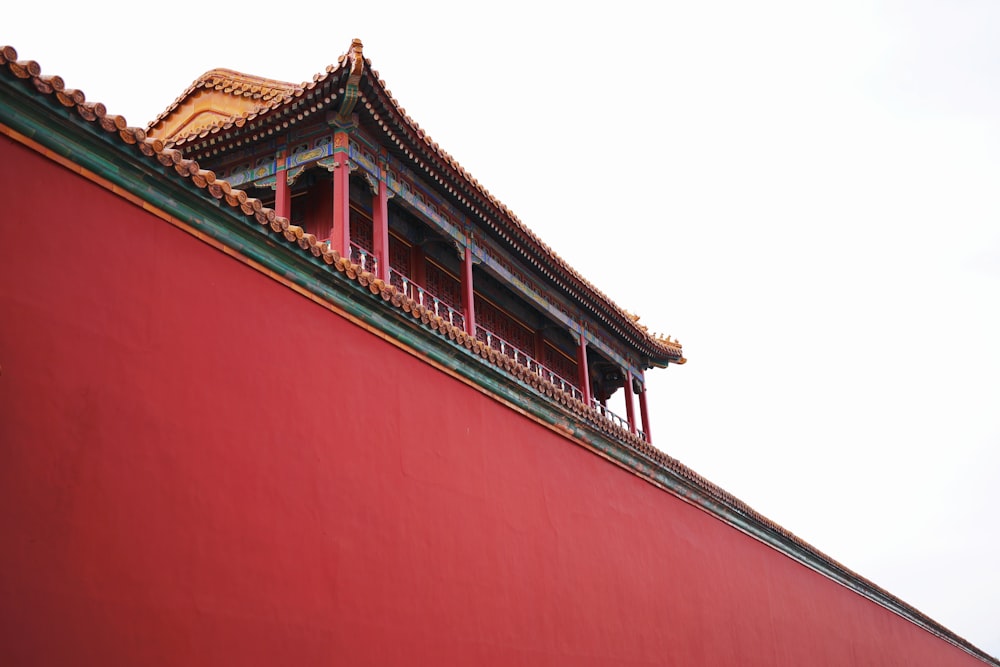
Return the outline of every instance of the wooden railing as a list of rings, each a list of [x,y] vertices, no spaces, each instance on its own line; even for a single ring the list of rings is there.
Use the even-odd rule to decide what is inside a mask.
[[[553,371],[524,351],[484,327],[476,325],[476,338],[488,346],[527,368],[562,391],[571,395],[578,400],[583,401],[584,395],[577,385]],[[463,313],[397,270],[389,267],[389,283],[454,326],[464,328],[465,319]],[[631,429],[628,420],[616,414],[596,400],[591,399],[591,406],[601,417],[627,431]],[[377,265],[374,256],[353,243],[351,261],[360,265],[362,269],[374,272]],[[639,432],[640,437],[646,439],[643,433]]]
[[[613,423],[626,430],[630,430],[630,426],[628,420],[618,415],[595,399],[591,399],[591,406],[598,411],[601,416]]]
[[[561,390],[572,395],[579,400],[583,401],[583,395],[576,385],[570,382],[542,364],[525,352],[484,327],[477,325],[476,330],[477,338],[492,348],[520,363],[554,385]]]
[[[413,281],[409,277],[394,269],[390,268],[389,283],[399,289],[425,307],[431,309],[434,314],[446,320],[454,326],[464,328],[465,319],[463,313]]]
[[[377,273],[377,257],[372,253],[354,243],[350,243],[350,261],[360,266],[363,271],[367,271],[373,273]]]

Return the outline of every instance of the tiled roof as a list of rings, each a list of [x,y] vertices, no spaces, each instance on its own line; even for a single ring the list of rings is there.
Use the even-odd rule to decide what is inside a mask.
[[[226,129],[235,125],[239,126],[269,109],[279,105],[301,91],[301,86],[294,84],[245,74],[225,68],[217,68],[207,72],[197,79],[147,126],[147,134],[157,134],[171,116],[176,113],[183,103],[198,92],[214,91],[233,98],[252,103],[249,109],[240,113],[220,118],[208,126],[202,126],[167,137],[160,138],[179,144],[192,137],[205,136],[214,130]]]
[[[468,205],[483,209],[482,221],[524,258],[532,268],[574,296],[608,327],[653,361],[682,364],[686,361],[680,341],[653,333],[638,322],[638,317],[626,311],[579,273],[538,237],[505,205],[425,132],[392,94],[377,71],[371,68],[371,60],[364,57],[362,41],[354,39],[348,52],[293,92],[264,109],[244,117],[232,117],[214,127],[176,137],[171,145],[181,148],[196,144],[198,140],[255,121],[265,125],[287,105],[307,98],[315,91],[342,88],[351,74],[358,82],[362,95],[354,111],[367,114],[397,148],[428,174],[429,181],[436,182],[451,195]],[[395,132],[385,114],[397,116],[402,133]],[[249,75],[235,73],[239,78],[252,79]],[[476,197],[483,203],[476,206]]]
[[[605,420],[594,409],[559,389],[525,367],[468,335],[390,285],[385,283],[316,239],[246,194],[184,156],[180,150],[168,147],[160,140],[149,138],[144,129],[128,126],[124,117],[108,113],[104,105],[86,101],[82,91],[66,87],[61,77],[42,75],[37,61],[18,60],[16,50],[10,46],[0,46],[0,75],[10,75],[31,85],[41,97],[55,98],[59,104],[107,132],[109,142],[118,143],[121,150],[133,145],[145,156],[169,168],[165,177],[189,179],[196,187],[254,220],[272,236],[318,258],[346,277],[437,333],[454,341],[585,419],[590,424],[623,442],[650,465],[642,464],[642,472],[649,477],[649,467],[659,467],[686,481],[702,498],[700,504],[721,515],[721,507],[778,537],[786,547],[802,553],[847,580],[857,591],[892,607],[930,631],[992,664],[999,664],[995,659],[910,605],[833,559],[675,459],[647,443],[640,437]]]

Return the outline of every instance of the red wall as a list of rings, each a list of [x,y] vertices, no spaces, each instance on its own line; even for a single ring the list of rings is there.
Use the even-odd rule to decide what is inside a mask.
[[[945,642],[491,400],[157,218],[0,136],[0,185],[5,203],[0,232],[0,665],[646,665],[953,665],[982,664]]]

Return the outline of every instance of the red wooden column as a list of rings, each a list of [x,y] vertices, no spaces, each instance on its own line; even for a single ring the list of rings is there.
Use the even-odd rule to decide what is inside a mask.
[[[373,251],[376,259],[377,267],[376,275],[384,281],[389,282],[389,244],[388,221],[388,192],[386,180],[387,173],[384,162],[380,162],[377,190],[374,194],[372,202],[373,236]]]
[[[471,247],[472,239],[471,235],[467,235],[464,258],[462,285],[465,326],[466,333],[475,339],[476,333],[474,298],[473,270],[472,252]]]
[[[291,197],[287,177],[287,166],[286,162],[288,153],[286,148],[281,148],[277,154],[275,200],[275,211],[276,215],[287,219],[291,219]]]
[[[630,369],[625,368],[625,384],[624,388],[625,392],[626,413],[630,431],[634,434],[637,433],[637,430],[633,400],[633,377]]]
[[[639,395],[639,404],[642,424],[642,428],[646,442],[651,444],[651,440],[649,420],[646,396],[646,387],[643,381]]]
[[[334,201],[333,222],[333,229],[331,233],[331,247],[344,257],[350,258],[350,196],[349,192],[350,182],[350,170],[348,162],[349,148],[349,139],[346,131],[338,129],[334,133],[334,155],[335,167],[332,171],[333,175],[333,197]]]
[[[589,369],[587,359],[587,345],[584,332],[581,330],[579,341],[577,360],[578,361],[579,381],[581,391],[583,395],[583,401],[588,407],[591,403],[591,392],[589,378]]]

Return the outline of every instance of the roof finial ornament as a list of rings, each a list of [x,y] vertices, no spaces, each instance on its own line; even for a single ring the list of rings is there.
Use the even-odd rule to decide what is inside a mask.
[[[350,47],[347,52],[338,58],[338,62],[348,69],[349,74],[341,104],[336,117],[337,122],[345,125],[350,124],[354,107],[360,95],[358,86],[364,71],[363,45],[360,39],[354,38]]]

